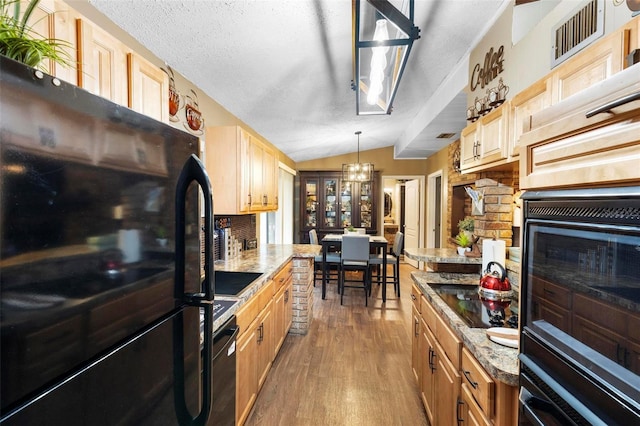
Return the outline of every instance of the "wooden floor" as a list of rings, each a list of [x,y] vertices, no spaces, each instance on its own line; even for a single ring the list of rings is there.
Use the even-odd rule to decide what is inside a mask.
[[[314,291],[313,319],[309,333],[304,336],[288,335],[245,425],[406,425],[417,426],[428,424],[411,368],[411,272],[416,270],[407,264],[401,264],[401,299],[394,296],[392,283],[388,285],[386,306],[382,304],[381,286],[374,284],[368,307],[364,305],[363,289],[346,289],[343,306],[333,284],[328,290],[326,299],[322,301],[319,282]]]

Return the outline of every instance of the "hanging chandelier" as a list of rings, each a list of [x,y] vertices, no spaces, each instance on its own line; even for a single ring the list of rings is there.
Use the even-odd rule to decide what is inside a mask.
[[[346,182],[368,182],[373,181],[374,171],[374,165],[371,163],[360,163],[359,154],[359,138],[362,131],[356,131],[358,143],[357,148],[357,159],[356,163],[342,164],[342,180]]]

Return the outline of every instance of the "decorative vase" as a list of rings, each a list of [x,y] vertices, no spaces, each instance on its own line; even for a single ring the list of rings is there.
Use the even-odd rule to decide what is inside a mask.
[[[459,255],[463,256],[466,254],[464,253],[472,250],[468,247],[457,247],[457,251]]]

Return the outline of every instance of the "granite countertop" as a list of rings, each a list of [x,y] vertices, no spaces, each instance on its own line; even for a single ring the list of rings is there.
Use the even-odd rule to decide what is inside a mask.
[[[434,272],[416,271],[411,273],[413,280],[434,308],[451,328],[467,349],[471,352],[486,371],[496,380],[512,386],[517,386],[519,370],[518,361],[518,350],[500,345],[489,340],[486,334],[486,330],[481,328],[470,328],[459,317],[436,293],[428,284],[449,283],[463,283],[474,284],[478,282],[476,277],[474,282],[468,274],[438,273]]]
[[[459,255],[455,249],[451,248],[404,248],[404,255],[413,260],[431,263],[464,264],[475,265],[482,265],[482,257],[470,257]]]
[[[261,276],[237,296],[216,295],[216,300],[230,300],[237,302],[222,314],[214,319],[214,331],[222,325],[244,304],[254,295],[271,279],[277,274],[288,261],[294,257],[311,258],[320,253],[321,245],[299,244],[270,244],[258,246],[256,249],[244,251],[236,258],[214,262],[214,270],[246,272],[262,272]]]

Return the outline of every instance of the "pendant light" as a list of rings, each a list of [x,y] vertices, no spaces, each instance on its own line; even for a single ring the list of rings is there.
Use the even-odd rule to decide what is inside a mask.
[[[374,171],[374,165],[371,163],[360,163],[359,154],[359,140],[361,131],[356,131],[358,143],[357,148],[357,159],[356,163],[342,164],[342,180],[346,182],[368,182],[373,181]]]

